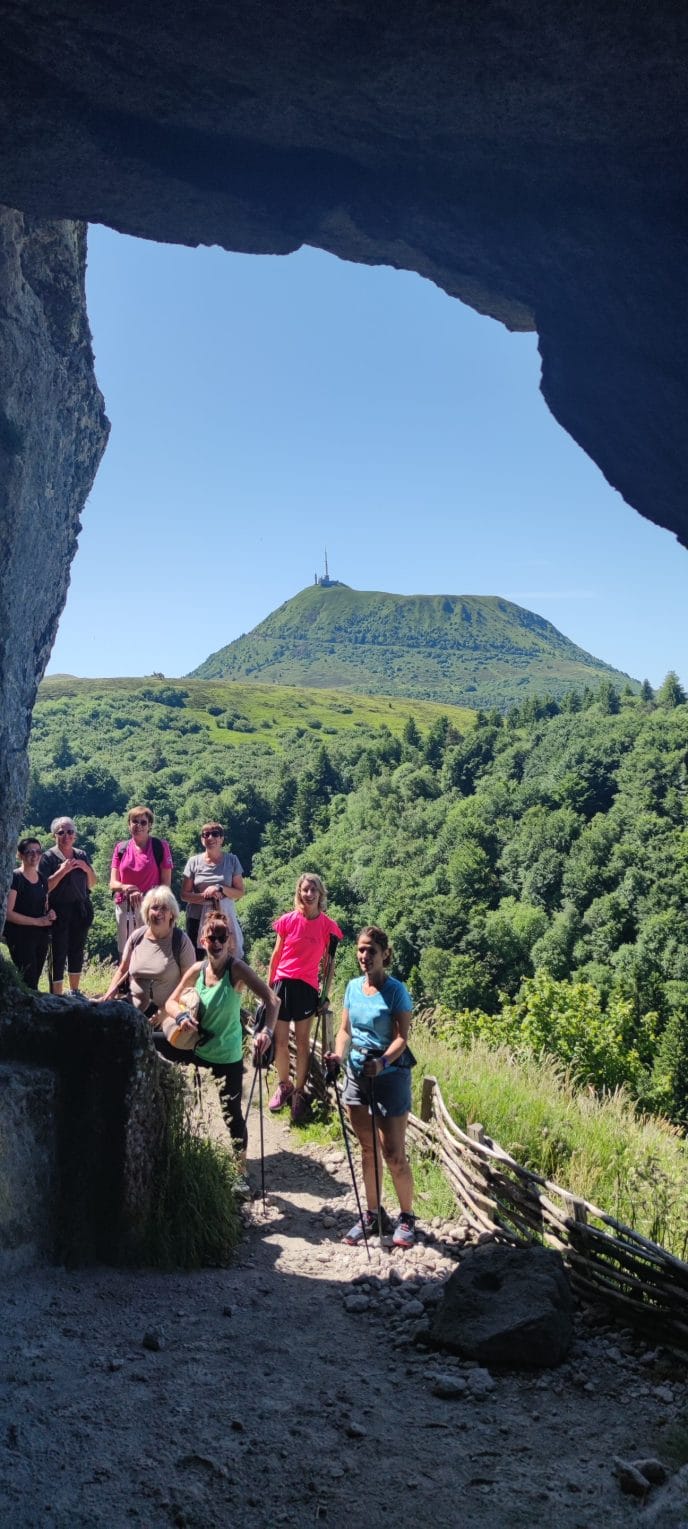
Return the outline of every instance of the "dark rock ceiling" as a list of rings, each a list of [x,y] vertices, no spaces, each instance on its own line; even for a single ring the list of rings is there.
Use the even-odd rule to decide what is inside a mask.
[[[248,251],[289,252],[305,242],[354,260],[410,268],[515,329],[538,329],[545,396],[552,411],[632,505],[688,542],[686,507],[686,123],[688,8],[661,0],[548,0],[432,0],[375,4],[373,0],[246,0],[239,6],[224,0],[107,0],[0,0],[3,48],[0,64],[0,201],[38,217],[94,220],[142,237]]]

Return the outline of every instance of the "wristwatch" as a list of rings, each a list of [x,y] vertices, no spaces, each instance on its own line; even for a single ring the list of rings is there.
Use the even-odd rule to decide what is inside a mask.
[[[386,1070],[389,1065],[390,1065],[388,1057],[384,1054],[381,1058],[381,1062],[382,1070]]]

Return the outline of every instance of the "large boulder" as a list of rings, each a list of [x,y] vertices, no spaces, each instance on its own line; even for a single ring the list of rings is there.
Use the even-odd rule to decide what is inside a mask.
[[[536,1244],[518,1248],[496,1243],[482,1245],[468,1251],[447,1283],[442,1302],[437,1306],[426,1342],[433,1347],[448,1350],[492,1368],[536,1368],[556,1366],[566,1358],[572,1339],[572,1295],[560,1254]]]

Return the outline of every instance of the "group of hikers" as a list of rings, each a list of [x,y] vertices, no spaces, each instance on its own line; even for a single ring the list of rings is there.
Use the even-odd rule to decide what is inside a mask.
[[[246,988],[258,998],[260,1020],[253,1037],[253,1063],[258,1069],[274,1056],[278,1082],[268,1107],[275,1114],[288,1107],[295,1124],[306,1115],[311,1028],[326,1001],[335,953],[344,933],[326,911],[327,893],[321,877],[308,871],[297,878],[293,909],[273,921],[276,938],[266,981],[243,960],[243,939],[235,905],[245,893],[239,858],[224,847],[224,827],[215,821],[202,825],[202,852],[189,857],[183,872],[181,895],[186,905],[186,933],[177,924],[181,909],[171,889],[173,862],[168,842],[152,835],[154,816],[149,808],[137,805],[128,812],[129,840],[114,845],[109,886],[114,896],[119,963],[100,1003],[123,995],[150,1020],[157,1049],[165,1059],[208,1067],[217,1080],[221,1107],[243,1175],[248,1137],[243,1101],[244,1046],[240,994]],[[412,1003],[405,985],[389,974],[392,952],[386,932],[373,924],[359,931],[356,950],[361,975],[346,985],[341,1022],[332,1050],[324,1052],[324,1067],[361,1147],[366,1206],[344,1240],[355,1246],[376,1235],[404,1249],[414,1245],[413,1179],[405,1148],[413,1059],[408,1043]],[[59,817],[50,824],[56,847],[44,851],[37,838],[21,838],[17,849],[21,868],[13,874],[3,937],[26,984],[36,989],[49,951],[51,992],[61,995],[66,967],[71,992],[78,993],[88,929],[93,917],[90,891],[97,877],[86,853],[75,846],[76,826],[71,817]],[[392,1225],[381,1204],[382,1161],[387,1164],[399,1202],[399,1215]],[[290,1027],[294,1033],[296,1057],[293,1081],[289,1045]]]

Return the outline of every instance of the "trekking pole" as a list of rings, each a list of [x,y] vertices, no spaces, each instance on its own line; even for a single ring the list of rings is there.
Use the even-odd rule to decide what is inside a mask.
[[[336,935],[330,934],[328,944],[327,963],[323,977],[322,987],[318,997],[317,1015],[314,1035],[309,1058],[307,1079],[311,1073],[317,1044],[319,1028],[322,1022],[322,1053],[324,1054],[326,1037],[325,1028],[325,1008],[328,1002],[328,996],[334,970],[334,964],[337,948],[340,942]]]
[[[260,1138],[261,1185],[261,1194],[264,1214],[266,1211],[265,1172],[264,1145],[263,1097],[263,1081],[262,1077],[263,1069],[259,1065],[258,1070],[259,1116]]]
[[[371,1115],[376,1195],[378,1204],[378,1234],[379,1248],[383,1248],[382,1234],[383,1222],[383,1210],[382,1206],[379,1157],[379,1147],[377,1131],[377,1114],[375,1096],[375,1079],[371,1077],[370,1082]]]
[[[263,1090],[263,1070],[268,1068],[272,1059],[274,1048],[274,1037],[267,1051],[258,1056],[257,1061],[255,1050],[253,1056],[254,1074],[246,1108],[246,1118],[248,1118],[257,1080],[258,1082],[259,1110],[260,1153],[261,1165],[261,1192],[264,1212],[266,1208],[264,1141]],[[266,1021],[265,1005],[261,1003],[256,1013],[253,1034],[255,1038],[264,1026]]]
[[[365,1219],[356,1178],[354,1163],[347,1131],[339,1087],[337,1080],[336,1073],[332,1072],[330,1076],[334,1089],[339,1115],[343,1139],[347,1155],[354,1193],[360,1222],[362,1227],[368,1260],[371,1261],[371,1256]]]

